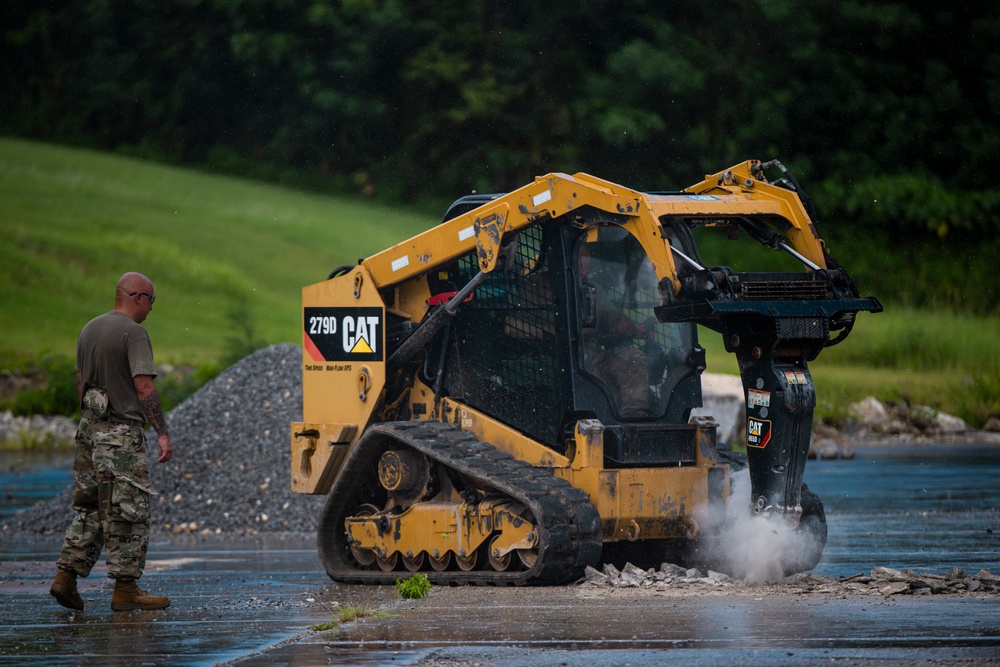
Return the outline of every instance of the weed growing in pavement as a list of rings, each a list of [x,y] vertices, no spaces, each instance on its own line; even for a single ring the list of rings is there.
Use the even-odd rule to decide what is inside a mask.
[[[406,579],[397,579],[395,585],[397,595],[402,598],[411,599],[419,599],[424,597],[430,592],[431,584],[426,576],[420,573],[416,573]]]
[[[334,612],[334,619],[328,622],[311,626],[311,629],[318,632],[335,629],[344,623],[348,623],[357,619],[370,616],[383,617],[388,615],[388,614],[363,607],[349,605],[342,607],[338,607]]]

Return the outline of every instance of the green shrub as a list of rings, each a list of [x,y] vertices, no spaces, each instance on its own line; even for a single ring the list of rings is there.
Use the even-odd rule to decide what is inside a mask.
[[[19,388],[14,389],[12,394],[0,400],[0,409],[7,410],[18,416],[27,416],[35,414],[48,415],[75,415],[78,409],[75,362],[66,355],[56,354],[46,354],[35,360],[25,362],[5,363],[14,367],[4,369],[9,376],[18,380]]]
[[[407,579],[397,579],[395,585],[396,592],[399,597],[407,599],[419,599],[424,597],[430,592],[431,584],[426,576],[420,573],[415,573]]]
[[[222,364],[227,367],[241,360],[267,344],[265,340],[258,335],[249,298],[245,293],[237,293],[229,301],[226,314],[228,335],[225,336],[225,347],[222,359]]]
[[[903,238],[917,237],[943,239],[952,234],[967,234],[979,239],[992,238],[1000,228],[1000,190],[960,191],[949,187],[934,175],[923,173],[903,173],[894,175],[874,176],[854,182],[847,182],[842,179],[830,179],[821,183],[817,193],[826,215],[820,217],[837,216],[849,220],[859,228],[872,227],[890,229],[902,233]]]
[[[949,388],[954,406],[955,415],[961,418],[975,428],[981,428],[990,417],[1000,417],[1000,373],[994,370],[985,369],[967,376]]]
[[[205,384],[216,377],[222,370],[220,364],[212,363],[205,363],[196,367],[186,366],[175,368],[169,367],[161,370],[160,374],[156,379],[157,390],[160,396],[162,408],[165,412],[171,410],[197,391]]]
[[[0,398],[0,410],[9,410],[16,416],[45,415],[57,415],[76,416],[79,412],[79,399],[77,393],[75,363],[69,356],[58,354],[46,354],[34,360],[6,359],[0,362],[0,366],[7,377],[5,392]],[[164,411],[169,411],[195,392],[206,383],[218,375],[221,370],[219,363],[206,363],[195,367],[187,366],[175,368],[169,366],[160,368],[156,383]]]

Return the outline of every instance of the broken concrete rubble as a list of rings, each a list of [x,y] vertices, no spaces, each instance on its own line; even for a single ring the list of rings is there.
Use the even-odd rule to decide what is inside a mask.
[[[603,571],[588,566],[578,586],[592,588],[629,588],[692,593],[718,591],[737,592],[741,589],[757,591],[776,587],[776,592],[799,594],[875,595],[886,597],[898,595],[965,595],[972,594],[993,596],[1000,595],[1000,577],[985,569],[971,575],[967,574],[960,568],[953,568],[943,575],[929,574],[883,567],[873,567],[869,573],[831,579],[814,573],[793,575],[776,584],[760,585],[734,579],[728,575],[710,570],[704,573],[695,568],[687,569],[673,563],[662,563],[659,569],[644,570],[629,563],[621,571],[610,564],[603,564]]]

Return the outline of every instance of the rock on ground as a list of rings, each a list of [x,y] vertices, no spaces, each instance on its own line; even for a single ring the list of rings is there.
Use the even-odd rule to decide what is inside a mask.
[[[19,440],[40,443],[44,442],[49,444],[71,442],[74,438],[77,424],[75,420],[65,416],[44,416],[40,415],[26,416],[15,416],[11,410],[0,412],[0,441]]]
[[[891,435],[928,436],[950,436],[970,433],[974,430],[960,418],[939,411],[927,406],[913,405],[906,402],[892,403],[883,403],[870,396],[859,402],[849,406],[849,412],[860,425],[876,434]]]

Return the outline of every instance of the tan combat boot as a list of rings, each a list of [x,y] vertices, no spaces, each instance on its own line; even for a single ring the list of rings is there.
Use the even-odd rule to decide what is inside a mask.
[[[136,610],[134,609],[151,610],[162,609],[169,606],[169,599],[165,596],[150,595],[138,587],[135,580],[117,579],[110,608],[115,611]]]
[[[50,593],[56,600],[61,605],[67,608],[82,611],[84,608],[84,603],[78,592],[76,583],[77,577],[76,573],[71,571],[60,568],[50,589]]]

